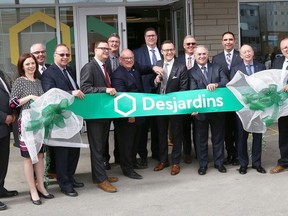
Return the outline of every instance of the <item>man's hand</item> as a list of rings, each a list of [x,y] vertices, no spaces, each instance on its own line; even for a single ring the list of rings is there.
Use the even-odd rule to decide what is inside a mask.
[[[106,93],[110,94],[112,96],[116,96],[117,94],[117,92],[115,88],[106,88]]]
[[[194,117],[198,115],[198,112],[194,112],[190,115]]]
[[[282,90],[282,91],[287,92],[288,92],[288,85],[285,85]]]
[[[157,75],[155,79],[154,80],[155,85],[156,84],[160,83],[162,79],[162,75]]]
[[[15,116],[11,115],[7,115],[5,121],[5,122],[9,127],[15,120]]]
[[[155,73],[159,75],[162,75],[163,73],[163,68],[158,66],[153,66],[152,68]]]
[[[208,89],[206,90],[213,91],[218,87],[218,84],[216,83],[212,83],[208,84],[206,88]]]
[[[134,123],[135,121],[135,117],[129,117],[128,119],[128,123]]]
[[[72,90],[72,95],[79,98],[79,99],[83,99],[85,96],[85,94],[80,90],[74,90],[73,92]]]

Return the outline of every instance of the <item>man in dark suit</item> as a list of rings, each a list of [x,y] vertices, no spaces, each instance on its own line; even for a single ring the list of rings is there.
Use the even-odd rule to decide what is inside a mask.
[[[155,78],[154,82],[156,89],[156,93],[161,94],[165,94],[180,91],[184,91],[188,89],[188,79],[187,70],[186,66],[178,62],[174,59],[175,53],[175,48],[173,42],[169,40],[162,42],[161,48],[161,52],[164,58],[164,60],[157,61],[157,66],[162,67],[163,69],[163,76],[159,75]],[[182,123],[183,117],[182,115],[173,115],[169,116],[158,116],[157,119],[158,128],[159,144],[159,158],[160,162],[154,169],[154,171],[159,171],[169,166],[168,157],[168,127],[170,121],[170,130],[173,142],[173,148],[171,156],[172,162],[171,175],[177,175],[180,171],[180,167],[181,153],[183,137]]]
[[[4,75],[2,71],[0,71],[0,96],[1,100],[0,107],[0,198],[16,196],[18,192],[14,190],[13,191],[9,191],[4,187],[6,175],[7,174],[9,158],[10,150],[10,135],[12,128],[12,124],[15,120],[16,119],[16,115],[14,114],[10,108],[9,103],[9,98],[10,90],[8,85],[5,80]],[[0,202],[0,210],[5,210],[7,207],[4,203]]]
[[[162,68],[156,66],[156,62],[162,59],[162,56],[157,46],[157,42],[158,38],[155,28],[148,27],[150,28],[145,29],[144,33],[145,43],[141,47],[134,50],[134,54],[135,62],[139,67],[139,71],[142,75],[142,81],[145,94],[146,93],[152,93],[153,90],[151,86],[151,81],[153,81],[155,75],[153,69],[158,72],[162,72]],[[144,168],[148,166],[147,159],[148,152],[147,147],[148,133],[150,128],[151,138],[151,144],[152,158],[158,159],[159,150],[158,143],[158,137],[157,124],[156,117],[153,116],[145,118],[145,122],[142,129],[141,138],[138,149],[138,153],[141,159],[139,162],[139,166]]]
[[[103,154],[105,145],[109,134],[110,126],[110,119],[91,119],[86,121],[87,127],[88,140],[90,145],[90,153],[92,173],[92,178],[93,182],[97,184],[99,188],[107,192],[116,192],[117,188],[110,183],[118,181],[118,178],[114,177],[107,177],[107,176],[104,164]],[[109,51],[110,49],[107,42],[103,40],[95,42],[94,47],[94,52],[95,54],[93,59],[82,67],[81,72],[80,83],[81,89],[85,94],[106,93],[112,96],[116,96],[117,93],[115,89],[111,87],[111,82],[105,63],[109,57]]]
[[[38,71],[36,73],[36,77],[41,80],[41,76],[44,71],[50,66],[50,64],[46,64],[46,48],[44,44],[40,43],[36,43],[30,46],[30,52],[35,56],[38,63]]]
[[[283,116],[278,119],[279,142],[280,155],[280,158],[277,163],[277,165],[270,171],[273,175],[274,174],[282,172],[288,168],[288,116]],[[280,44],[280,48],[283,55],[282,57],[278,58],[275,59],[272,65],[272,69],[277,69],[288,70],[288,38],[285,38],[281,40]],[[288,92],[288,84],[283,87],[282,91],[287,92]]]
[[[224,32],[222,35],[222,45],[224,49],[223,52],[221,52],[213,57],[212,60],[213,63],[217,63],[221,65],[223,70],[229,80],[230,76],[231,68],[237,64],[242,61],[239,51],[235,50],[234,47],[236,43],[235,35],[231,32],[227,31],[229,32]],[[231,164],[234,165],[239,165],[239,162],[237,156],[237,147],[235,142],[236,114],[235,112],[226,112],[225,115],[225,145],[227,153],[227,157],[223,164],[227,165]]]
[[[192,150],[191,129],[191,122],[193,126],[193,128],[192,126],[193,136],[193,140],[195,152],[196,155],[195,133],[194,131],[195,127],[194,122],[193,124],[194,118],[190,115],[191,114],[187,115],[183,118],[183,149],[184,157],[183,161],[188,164],[192,163],[192,156],[191,154]],[[194,65],[195,61],[193,53],[196,46],[196,42],[195,38],[191,35],[187,35],[184,39],[183,43],[183,47],[185,51],[185,53],[181,55],[177,58],[177,61],[187,66],[187,73],[190,73],[188,72]]]
[[[240,49],[240,54],[243,61],[239,63],[231,68],[231,78],[232,80],[238,70],[249,76],[253,74],[266,69],[265,65],[258,63],[254,58],[254,52],[251,46],[244,44]],[[250,132],[245,131],[241,122],[240,118],[236,115],[236,139],[235,139],[238,149],[238,157],[240,165],[239,174],[247,174],[247,167],[249,163],[249,158],[247,148],[247,140]],[[253,138],[252,145],[252,168],[256,169],[260,173],[266,173],[265,169],[261,165],[262,141],[262,133],[252,133]]]
[[[120,157],[120,164],[123,174],[128,177],[134,179],[142,179],[143,177],[134,171],[134,167],[136,163],[137,148],[140,141],[141,127],[144,122],[144,117],[131,117],[127,118],[119,118],[114,120],[115,127],[117,132],[116,137],[119,143]],[[134,55],[132,51],[128,49],[124,49],[121,53],[120,60],[120,65],[113,73],[111,77],[112,85],[118,92],[143,92],[143,88],[142,84],[141,75],[134,67]]]
[[[109,36],[108,41],[108,45],[110,49],[109,53],[109,57],[106,62],[107,68],[111,69],[110,70],[110,74],[109,72],[110,77],[117,68],[118,68],[119,64],[119,57],[120,37],[117,33],[113,33]],[[109,136],[108,134],[107,141],[107,142],[105,146],[103,156],[105,168],[106,170],[110,170],[111,168],[111,166],[109,162],[110,158],[109,149]],[[119,163],[119,149],[118,142],[116,138],[116,131],[114,126],[114,152],[113,150],[114,155],[115,163]]]
[[[211,129],[212,144],[213,148],[214,166],[219,172],[224,173],[227,171],[223,164],[224,156],[224,143],[225,125],[224,121],[225,117],[224,113],[209,113],[205,114],[197,113],[192,113],[195,117],[196,144],[197,146],[197,156],[199,163],[200,168],[198,170],[198,175],[205,175],[207,170],[208,164],[208,143],[209,125]],[[190,88],[191,90],[202,89],[206,89],[210,91],[214,91],[217,87],[225,87],[228,80],[220,64],[214,63],[208,63],[208,51],[206,47],[202,46],[197,46],[194,50],[194,55],[196,62],[194,66],[189,72]]]
[[[68,65],[70,58],[70,52],[68,47],[64,44],[60,44],[56,46],[54,53],[54,62],[48,69],[43,72],[42,77],[42,87],[45,92],[52,88],[58,88],[63,90],[81,99],[84,98],[84,94],[79,88],[72,74],[72,70]],[[82,183],[76,182],[73,176],[76,170],[80,154],[80,148],[64,147],[56,146],[51,148],[53,148],[55,155],[57,181],[62,191],[65,195],[73,197],[78,196],[78,192],[73,189],[77,187],[82,187],[85,185]]]

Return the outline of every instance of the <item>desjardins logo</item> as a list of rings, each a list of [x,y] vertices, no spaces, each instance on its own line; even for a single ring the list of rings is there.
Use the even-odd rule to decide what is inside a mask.
[[[114,100],[114,112],[118,113],[124,117],[126,117],[137,111],[137,116],[153,114],[154,115],[158,113],[163,115],[163,111],[166,114],[176,114],[180,110],[191,110],[200,109],[198,110],[216,107],[223,107],[224,103],[222,97],[218,97],[214,98],[212,97],[208,97],[204,94],[198,94],[194,96],[196,98],[179,99],[175,96],[169,96],[169,94],[165,95],[159,95],[152,97],[143,96],[143,94],[139,94],[139,96],[135,94],[132,96],[126,93],[122,93],[121,95],[117,96]]]

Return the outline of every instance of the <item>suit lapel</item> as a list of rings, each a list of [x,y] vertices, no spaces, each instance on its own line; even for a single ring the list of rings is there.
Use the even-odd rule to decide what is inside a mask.
[[[201,76],[201,80],[202,79],[204,84],[207,86],[208,84],[208,82],[205,77],[202,71],[198,65],[197,65],[195,73],[196,72],[197,73],[200,78]],[[211,67],[208,66],[208,70],[210,70]]]
[[[149,52],[150,52],[146,46],[145,45],[144,53],[143,58],[144,56],[144,62],[147,62],[148,65],[151,65],[151,62]]]
[[[93,58],[93,61],[98,70],[95,71],[98,71],[101,78],[102,78],[103,82],[105,82],[106,86],[108,86],[108,84],[106,80],[105,75],[104,75],[101,67],[103,67],[99,65],[97,61]]]

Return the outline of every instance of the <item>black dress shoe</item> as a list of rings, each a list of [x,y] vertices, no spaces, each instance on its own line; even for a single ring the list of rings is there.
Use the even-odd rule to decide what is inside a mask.
[[[239,170],[239,173],[243,175],[247,173],[247,167],[243,167],[241,166]]]
[[[133,171],[129,173],[124,173],[124,175],[130,178],[135,179],[143,179],[143,177],[134,171]]]
[[[223,164],[226,165],[230,165],[232,163],[232,159],[233,157],[229,155],[228,155],[226,159],[224,160]]]
[[[84,187],[84,183],[80,182],[78,182],[74,181],[73,184],[73,188],[79,188]]]
[[[0,203],[0,210],[4,210],[7,209],[7,205],[1,202]]]
[[[148,162],[146,158],[144,159],[145,158],[141,158],[137,160],[137,163],[141,166],[145,168],[148,168]]]
[[[9,190],[4,191],[6,192],[0,193],[0,198],[4,198],[11,197],[18,195],[18,191],[14,190],[8,191]]]
[[[255,167],[257,166],[252,166],[252,168],[258,170],[256,171],[262,174],[266,174],[266,170],[261,166]]]
[[[106,170],[111,170],[111,166],[109,162],[104,162],[105,171]]]
[[[226,168],[222,165],[219,166],[215,165],[214,166],[217,170],[218,168],[218,171],[222,173],[226,173],[227,172]]]
[[[198,170],[198,174],[201,175],[205,175],[207,170],[207,167],[200,167]]]
[[[238,166],[239,165],[239,161],[238,158],[234,157],[232,157],[231,164],[234,166]]]
[[[75,191],[74,189],[70,191],[67,191],[61,190],[61,192],[68,196],[73,197],[77,197],[78,195],[77,191]]]
[[[47,199],[53,199],[54,197],[54,195],[52,194],[45,195],[40,192],[41,191],[37,190],[39,196],[44,198]]]
[[[30,192],[30,198],[33,204],[37,205],[41,205],[42,203],[40,199],[36,200],[34,200],[33,201],[32,196]]]

